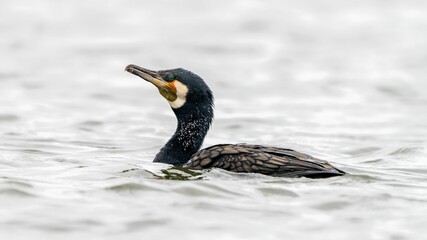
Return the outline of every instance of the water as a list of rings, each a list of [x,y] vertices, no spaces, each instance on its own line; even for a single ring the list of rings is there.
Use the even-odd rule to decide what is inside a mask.
[[[189,0],[174,3],[170,1],[131,1],[109,2],[93,0],[84,2],[36,1],[0,1],[0,239],[158,239],[163,238],[198,239],[424,239],[427,220],[427,97],[426,90],[427,36],[427,3],[420,1],[359,1],[352,3],[337,0],[323,1],[211,1]],[[245,142],[293,148],[327,160],[351,174],[343,177],[319,180],[275,178],[250,174],[235,174],[216,169],[199,173],[184,172],[150,161],[175,129],[175,119],[167,104],[151,85],[123,71],[129,62],[154,69],[184,67],[201,75],[211,87],[216,97],[216,119],[204,145]]]

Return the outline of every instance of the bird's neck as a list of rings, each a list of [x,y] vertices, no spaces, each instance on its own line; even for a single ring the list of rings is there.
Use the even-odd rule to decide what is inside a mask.
[[[213,110],[210,108],[195,108],[197,109],[192,109],[191,114],[187,114],[179,109],[174,111],[178,120],[177,129],[172,137],[155,157],[154,162],[158,162],[176,165],[181,165],[190,160],[191,156],[199,150],[210,127],[213,116]]]

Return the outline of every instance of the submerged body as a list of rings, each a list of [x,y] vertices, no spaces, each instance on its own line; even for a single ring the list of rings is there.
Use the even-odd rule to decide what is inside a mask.
[[[198,75],[183,69],[177,69],[157,71],[148,70],[134,65],[128,65],[125,70],[136,75],[151,83],[157,87],[160,93],[169,103],[177,118],[177,129],[172,137],[155,157],[154,162],[160,162],[195,169],[202,169],[216,167],[235,172],[256,173],[281,177],[298,177],[321,178],[344,175],[344,172],[334,167],[327,162],[293,150],[280,148],[246,144],[221,144],[199,150],[210,127],[213,117],[213,94],[207,85]]]
[[[213,167],[221,168],[230,171],[236,172],[257,173],[279,177],[298,177],[321,178],[344,175],[344,172],[332,166],[327,162],[293,150],[273,147],[268,147],[259,145],[241,144],[219,144],[203,149],[194,154],[190,160],[183,166],[192,169],[201,169]]]

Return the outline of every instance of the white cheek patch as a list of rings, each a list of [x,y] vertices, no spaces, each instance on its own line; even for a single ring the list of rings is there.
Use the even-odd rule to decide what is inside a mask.
[[[171,107],[175,109],[177,109],[181,107],[186,103],[186,99],[188,91],[188,90],[187,86],[176,80],[172,83],[174,83],[176,90],[177,99],[174,101],[173,102],[169,101],[168,101]]]

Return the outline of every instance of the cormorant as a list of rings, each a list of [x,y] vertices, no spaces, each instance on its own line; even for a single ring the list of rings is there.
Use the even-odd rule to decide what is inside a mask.
[[[168,70],[153,71],[131,64],[126,67],[125,71],[140,77],[156,86],[163,97],[167,100],[176,116],[177,120],[177,130],[171,138],[155,157],[154,161],[192,169],[203,169],[215,167],[234,172],[247,173],[258,173],[272,176],[285,177],[296,177],[323,178],[344,175],[344,172],[332,166],[327,162],[299,152],[289,149],[246,144],[220,144],[199,150],[210,127],[214,115],[213,111],[214,101],[213,94],[201,77],[187,70],[180,68]]]

